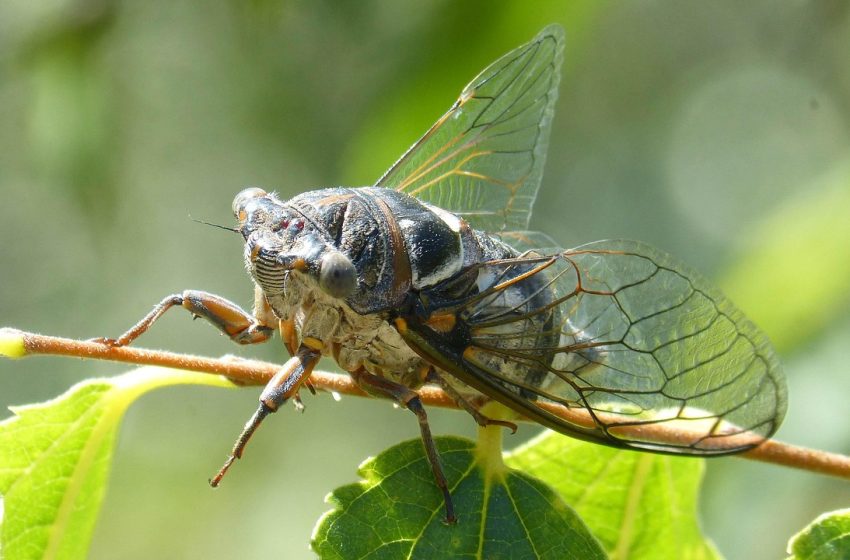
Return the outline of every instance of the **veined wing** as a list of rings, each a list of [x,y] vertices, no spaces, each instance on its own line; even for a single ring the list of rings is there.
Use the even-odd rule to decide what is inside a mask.
[[[479,293],[431,310],[432,318],[409,324],[406,339],[422,354],[465,383],[531,419],[562,433],[619,447],[632,447],[661,452],[697,455],[719,455],[752,448],[777,430],[786,409],[786,389],[781,369],[767,338],[707,281],[665,253],[636,242],[602,241],[547,256],[530,254],[519,258],[483,263],[478,270]]]
[[[563,29],[557,25],[550,25],[542,30],[533,40],[506,54],[484,70],[465,88],[456,102],[377,182],[376,186],[394,188],[463,217],[475,228],[491,232],[526,229],[535,197],[540,183],[560,76],[563,48]]]

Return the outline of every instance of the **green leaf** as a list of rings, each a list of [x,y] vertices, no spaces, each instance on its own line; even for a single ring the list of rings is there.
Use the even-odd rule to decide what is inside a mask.
[[[457,525],[445,525],[443,500],[435,485],[421,442],[414,440],[399,444],[366,461],[359,470],[365,481],[336,489],[328,499],[337,507],[321,517],[314,531],[312,546],[322,559],[469,558],[504,559],[549,558],[558,560],[572,558],[585,560],[606,557],[599,545],[576,514],[549,488],[534,478],[506,468],[501,460],[499,445],[483,446],[461,438],[446,437],[436,439],[458,517]]]
[[[232,383],[218,376],[152,367],[144,367],[113,378],[87,380],[76,385],[59,398],[43,403],[12,408],[14,416],[0,422],[0,493],[3,497],[3,522],[0,528],[0,550],[5,560],[41,559],[74,559],[85,558],[106,485],[117,430],[125,410],[139,396],[155,388],[179,384],[201,384],[232,387]]]
[[[583,442],[550,432],[545,433],[508,455],[506,463],[542,480],[553,487],[578,514],[615,560],[668,558],[687,559],[711,559],[720,557],[712,544],[701,535],[696,510],[699,487],[704,467],[704,460],[620,450]]]
[[[845,509],[824,514],[820,516],[789,541],[788,548],[789,558],[795,560],[820,560],[845,559],[850,558],[850,509]]]

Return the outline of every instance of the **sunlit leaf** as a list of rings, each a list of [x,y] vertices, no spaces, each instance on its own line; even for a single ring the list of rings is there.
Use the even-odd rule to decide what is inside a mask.
[[[458,517],[457,525],[445,525],[443,500],[436,487],[420,440],[409,441],[390,448],[361,466],[360,473],[365,481],[336,489],[329,498],[336,508],[324,515],[314,531],[312,547],[322,559],[387,558],[466,558],[507,559],[545,558],[558,559],[592,559],[605,557],[599,545],[572,509],[566,506],[556,493],[537,480],[518,472],[506,469],[501,460],[484,460],[472,441],[446,436],[437,441]]]
[[[821,515],[789,541],[788,547],[789,559],[794,560],[836,560],[850,558],[850,508]]]
[[[159,387],[181,384],[201,384],[233,387],[231,383],[217,376],[151,367],[144,367],[113,378],[87,380],[76,385],[63,395],[48,402],[12,408],[14,415],[0,423],[0,493],[3,499],[3,521],[0,527],[0,549],[5,560],[44,559],[76,559],[85,558],[106,485],[117,431],[126,408],[142,394]]]
[[[547,432],[510,454],[505,463],[542,480],[554,488],[578,514],[615,560],[668,558],[701,560],[720,558],[713,546],[701,533],[697,516],[697,498],[704,465],[704,460],[617,450],[568,438],[551,432]]]

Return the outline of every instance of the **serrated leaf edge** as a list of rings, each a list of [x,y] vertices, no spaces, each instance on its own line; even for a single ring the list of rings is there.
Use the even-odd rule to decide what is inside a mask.
[[[786,553],[790,555],[788,560],[798,559],[793,550],[798,540],[805,538],[811,535],[812,530],[816,527],[823,524],[827,520],[834,517],[846,517],[850,518],[850,508],[828,511],[821,514],[808,524],[801,530],[790,538],[787,544]]]
[[[376,476],[376,471],[371,465],[377,460],[377,456],[370,456],[362,462],[358,468],[357,473],[361,480],[351,484],[343,485],[325,495],[325,502],[333,506],[333,508],[324,512],[314,525],[309,542],[314,543],[319,529],[323,526],[327,518],[342,513],[342,505],[336,495],[338,490],[355,486],[361,490],[359,495],[347,505],[348,509],[358,500],[378,485],[383,478],[388,478],[406,466],[386,473],[381,477]],[[463,472],[455,485],[449,487],[450,493],[454,493],[458,486],[477,465],[477,461],[471,461],[468,469]],[[429,517],[427,522],[423,524],[423,532],[428,528],[436,516],[441,515],[444,511],[442,507],[435,508]],[[412,544],[422,537],[422,531],[409,539]],[[451,436],[439,439],[451,439],[462,440],[464,439]],[[331,532],[332,525],[328,525],[326,532]],[[407,442],[402,442],[396,445],[402,445]],[[474,453],[475,448],[470,451]]]

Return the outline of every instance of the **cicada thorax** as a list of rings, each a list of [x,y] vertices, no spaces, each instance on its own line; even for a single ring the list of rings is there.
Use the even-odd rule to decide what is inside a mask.
[[[527,262],[512,249],[485,234],[476,232],[480,246],[485,249],[480,262],[467,268],[459,275],[422,291],[418,298],[416,308],[406,319],[417,332],[416,338],[424,343],[416,350],[435,360],[444,360],[449,364],[464,364],[475,369],[492,383],[528,399],[536,398],[532,389],[544,388],[551,379],[550,367],[561,343],[561,310],[556,303],[557,295],[548,273],[540,267],[539,255],[530,255]],[[527,358],[530,350],[534,359]]]
[[[478,234],[455,215],[424,203],[406,194],[388,189],[367,187],[357,189],[335,188],[307,192],[292,199],[285,204],[305,217],[325,234],[327,243],[350,259],[356,270],[357,286],[344,300],[351,308],[361,314],[383,313],[400,307],[412,293],[433,286],[452,278],[464,269],[480,261],[485,251],[478,241]]]
[[[363,315],[381,312],[399,304],[411,286],[411,268],[398,227],[386,202],[373,196],[367,196],[355,189],[329,189],[306,193],[291,200],[290,204],[313,219],[332,236],[335,247],[349,258],[356,269],[357,287],[345,300],[357,312]]]

